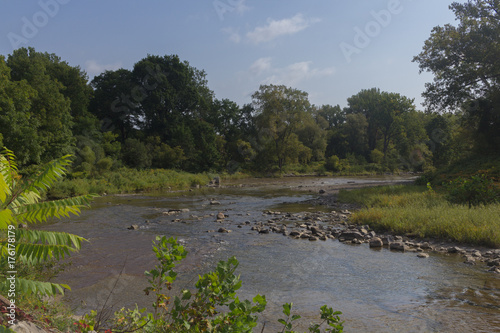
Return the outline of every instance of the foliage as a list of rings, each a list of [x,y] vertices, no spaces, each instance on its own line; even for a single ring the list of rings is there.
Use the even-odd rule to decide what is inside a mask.
[[[468,204],[469,208],[475,206],[484,205],[497,202],[500,200],[500,190],[496,187],[492,180],[483,174],[472,175],[470,178],[465,178],[459,177],[445,185],[445,186],[448,191],[446,198],[449,202],[460,204]]]
[[[435,76],[433,82],[426,84],[426,90],[423,95],[429,108],[436,111],[447,110],[454,112],[463,108],[468,125],[475,129],[478,142],[477,149],[485,149],[487,145],[489,150],[496,151],[500,140],[500,120],[498,106],[500,94],[500,3],[496,0],[471,0],[463,4],[456,2],[452,3],[450,8],[454,13],[458,22],[457,27],[450,24],[435,27],[425,44],[421,53],[412,59],[419,64],[421,72],[425,71],[432,72]]]
[[[261,85],[258,91],[252,95],[253,103],[256,110],[256,126],[259,134],[258,139],[260,147],[260,156],[259,163],[270,166],[274,164],[281,172],[287,161],[295,161],[299,158],[300,152],[306,153],[301,160],[307,160],[307,149],[303,142],[300,141],[298,137],[299,130],[304,131],[303,136],[307,136],[306,129],[303,127],[304,123],[308,123],[313,132],[315,127],[311,112],[311,107],[309,102],[307,93],[299,90],[287,87],[282,85],[278,86],[272,85]],[[308,140],[312,146],[317,139],[313,135],[312,140]],[[327,148],[325,147],[320,149],[316,154],[322,155],[321,149]]]
[[[33,224],[43,222],[52,217],[58,218],[72,214],[78,214],[81,208],[88,206],[92,196],[89,195],[48,202],[39,202],[43,194],[60,178],[66,173],[66,168],[70,163],[70,155],[48,162],[40,172],[29,178],[22,178],[18,173],[15,157],[11,151],[5,150],[0,156],[0,229],[1,233],[0,244],[0,264],[2,268],[2,276],[6,278],[7,271],[15,270],[17,263],[25,265],[36,265],[51,259],[59,260],[73,252],[79,250],[84,239],[76,235],[64,233],[22,229],[19,223]],[[59,292],[63,293],[63,288],[69,289],[68,285],[31,280],[19,275],[15,277],[17,289],[21,294],[32,294],[53,295]],[[4,292],[9,289],[5,281],[1,286],[1,291]],[[15,244],[14,248],[9,244]]]
[[[339,311],[334,312],[333,309],[325,305],[320,308],[320,314],[322,322],[318,324],[311,324],[309,327],[309,333],[318,333],[322,332],[320,327],[325,324],[330,327],[325,328],[324,333],[343,333],[343,322],[341,322],[339,316],[343,313]],[[284,325],[282,332],[285,333],[297,333],[292,330],[294,322],[302,317],[299,315],[292,315],[291,312],[293,303],[285,303],[283,306],[283,313],[286,317],[286,319],[279,319],[278,322]]]

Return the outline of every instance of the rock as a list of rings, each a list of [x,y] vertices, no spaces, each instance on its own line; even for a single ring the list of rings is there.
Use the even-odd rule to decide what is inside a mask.
[[[470,254],[474,257],[478,258],[482,258],[482,255],[480,251],[476,250],[474,251]]]
[[[342,238],[347,241],[347,240],[351,240],[355,239],[362,240],[364,239],[364,237],[361,233],[357,231],[348,230],[343,232],[342,232],[339,237],[340,238]]]
[[[417,256],[417,257],[422,258],[428,258],[429,256],[429,254],[425,253],[419,253]]]
[[[217,220],[222,220],[226,218],[227,217],[223,214],[225,213],[219,212],[216,217],[217,217]]]
[[[324,194],[327,192],[325,190],[321,189],[320,191],[319,189],[319,194]]]
[[[46,333],[47,331],[38,326],[31,322],[19,322],[16,324],[11,326],[10,329],[15,332],[18,333]]]
[[[394,238],[393,240],[392,236],[382,236],[381,239],[383,243],[383,245],[389,245],[392,241],[393,243]]]
[[[358,245],[363,243],[363,241],[356,238],[355,238],[351,241],[353,245],[354,244],[358,244]]]
[[[394,242],[390,243],[390,250],[399,251],[405,252],[407,249],[407,247],[405,243],[398,241],[400,242]]]
[[[447,250],[448,253],[461,253],[463,250],[461,248],[454,246],[456,247],[449,247]]]
[[[130,226],[126,229],[131,230],[138,230],[139,228],[139,226],[135,224]]]
[[[381,239],[377,237],[375,237],[370,240],[369,245],[370,248],[378,248],[383,247],[383,243]]]
[[[465,258],[464,264],[465,262],[465,264],[474,265],[476,264],[476,260],[473,256],[467,255],[463,258]]]
[[[500,259],[490,259],[486,262],[487,264],[487,266],[494,267],[499,267],[500,265]]]
[[[232,231],[227,229],[221,227],[221,228],[218,229],[218,232],[221,233],[229,233]]]
[[[420,245],[421,248],[425,250],[432,250],[433,248],[428,242],[424,242],[424,243]]]
[[[222,204],[218,201],[212,200],[211,202],[210,200],[210,205],[220,205]]]
[[[314,236],[310,236],[309,239],[309,241],[318,241],[318,238]]]
[[[292,237],[300,237],[302,233],[298,231],[294,230],[292,231],[291,231],[289,235]]]
[[[268,234],[270,233],[270,229],[261,229],[260,231],[259,229],[259,234]]]

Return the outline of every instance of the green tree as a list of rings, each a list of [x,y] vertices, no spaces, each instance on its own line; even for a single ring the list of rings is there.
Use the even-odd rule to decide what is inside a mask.
[[[48,67],[48,63],[45,55],[37,52],[32,48],[27,49],[23,48],[14,51],[8,58],[7,63],[11,70],[11,79],[16,82],[26,80],[28,84],[37,92],[31,100],[29,116],[37,120],[38,124],[37,133],[40,143],[41,152],[34,152],[34,155],[40,155],[42,163],[72,152],[75,140],[72,134],[73,118],[71,115],[71,102],[63,93],[65,88],[61,82],[51,76]]]
[[[281,85],[278,86],[272,85],[261,85],[259,90],[252,95],[253,102],[256,112],[256,121],[259,138],[259,142],[264,151],[263,155],[273,159],[281,172],[291,150],[287,148],[295,139],[292,137],[302,124],[311,106],[308,100],[308,93]]]
[[[454,13],[458,22],[457,27],[450,24],[435,27],[425,44],[421,53],[414,57],[413,61],[419,64],[420,72],[428,71],[435,75],[433,82],[426,84],[426,90],[423,94],[429,109],[437,111],[447,110],[458,111],[462,108],[480,140],[477,146],[482,147],[481,143],[485,143],[496,152],[500,141],[500,109],[498,102],[500,98],[500,2],[496,0],[470,0],[463,4],[457,2],[451,3],[450,8]]]
[[[134,91],[134,84],[132,81],[132,73],[128,70],[124,69],[120,69],[115,71],[106,71],[93,79],[91,84],[94,89],[94,93],[89,106],[90,112],[98,118],[100,122],[100,131],[119,134],[121,143],[123,144],[133,130],[134,126],[138,126],[140,122],[140,114],[138,108],[138,103],[132,95]]]
[[[181,147],[186,157],[185,168],[191,171],[205,171],[218,166],[220,159],[218,148],[218,140],[214,126],[208,122],[213,99],[213,93],[208,87],[205,72],[190,66],[188,62],[180,60],[178,56],[174,55],[160,57],[150,55],[135,64],[132,74],[134,86],[132,95],[143,117],[143,121],[139,126],[147,136],[159,136],[162,142],[172,147]]]
[[[81,208],[88,206],[92,196],[88,195],[61,200],[44,202],[39,202],[43,194],[58,180],[63,177],[70,162],[70,156],[68,155],[52,161],[45,165],[40,172],[29,178],[22,178],[18,173],[15,157],[11,151],[5,150],[0,156],[0,262],[2,282],[0,286],[0,292],[6,295],[11,289],[12,282],[6,279],[8,271],[14,271],[21,265],[29,266],[44,262],[49,259],[61,259],[73,252],[79,250],[84,239],[78,236],[66,233],[41,231],[21,228],[20,224],[25,222],[29,225],[45,221],[49,218],[66,216],[79,213]],[[27,294],[55,295],[58,291],[63,293],[64,288],[69,289],[67,285],[26,279],[22,276],[16,276],[15,283],[18,293]]]
[[[37,131],[40,125],[40,120],[32,116],[30,111],[33,100],[37,93],[25,80],[17,81],[11,81],[11,70],[7,65],[3,56],[0,56],[0,135],[2,138],[0,147],[7,146],[11,147],[18,152],[18,163],[21,165],[26,165],[30,163],[39,163],[41,158],[42,150],[42,143]]]
[[[374,88],[368,90],[364,90],[348,99],[348,107],[346,111],[347,114],[361,114],[366,117],[368,124],[367,130],[368,142],[368,152],[378,148],[377,144],[380,139],[382,143],[381,148],[385,155],[392,141],[399,133],[401,129],[401,117],[406,113],[415,110],[413,100],[396,93],[381,92],[380,89]]]

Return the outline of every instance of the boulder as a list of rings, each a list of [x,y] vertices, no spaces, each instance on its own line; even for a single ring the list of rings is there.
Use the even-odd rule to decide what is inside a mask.
[[[210,205],[220,205],[222,204],[218,201],[212,200],[211,202],[210,200]]]
[[[460,248],[455,246],[456,247],[449,247],[447,250],[448,253],[462,253],[464,250]]]
[[[390,250],[406,252],[407,248],[406,244],[400,241],[398,242],[394,242],[390,243]]]
[[[465,259],[464,263],[470,265],[474,265],[476,264],[476,260],[473,256],[469,255],[467,255],[464,257]]]
[[[421,252],[423,253],[419,253],[417,256],[417,257],[422,258],[428,258],[429,256],[429,254],[425,253]]]
[[[126,229],[133,230],[138,230],[139,228],[139,226],[135,224],[130,226]]]
[[[222,220],[226,218],[227,217],[223,214],[225,213],[219,212],[216,217],[217,217],[217,220]]]
[[[431,250],[434,248],[427,242],[425,242],[421,244],[420,247],[425,250]]]
[[[370,248],[378,248],[383,247],[383,243],[381,239],[377,237],[375,237],[370,240],[369,245]]]
[[[221,227],[221,228],[218,229],[218,232],[221,233],[229,233],[232,231],[227,229]]]
[[[342,232],[339,237],[340,238],[342,238],[347,241],[351,241],[354,239],[363,240],[364,238],[364,237],[360,232],[351,230],[347,230],[347,231]]]

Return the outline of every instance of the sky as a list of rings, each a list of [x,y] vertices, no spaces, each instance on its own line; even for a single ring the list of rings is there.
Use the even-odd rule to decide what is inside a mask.
[[[79,66],[87,72],[90,80],[105,70],[132,69],[134,64],[149,54],[162,56],[175,54],[192,66],[206,72],[209,86],[218,99],[229,99],[241,105],[252,102],[251,95],[263,84],[281,84],[307,92],[311,103],[319,106],[325,104],[347,106],[347,99],[364,89],[379,88],[383,91],[399,93],[415,100],[418,109],[423,110],[421,94],[433,77],[430,73],[419,74],[419,67],[412,60],[421,50],[433,27],[456,23],[454,14],[448,7],[454,1],[448,0],[266,0],[147,0],[48,0],[30,1],[0,0],[0,55],[7,56],[20,47],[34,47],[36,51],[53,53],[73,66]]]

